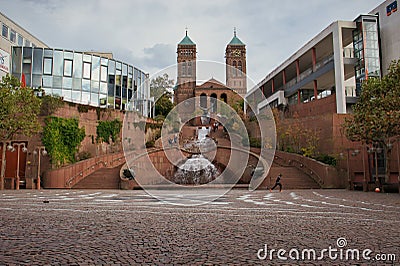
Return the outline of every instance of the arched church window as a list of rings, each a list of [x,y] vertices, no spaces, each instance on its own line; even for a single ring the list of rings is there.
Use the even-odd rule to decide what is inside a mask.
[[[233,77],[237,76],[237,62],[235,61],[233,61],[232,75]]]
[[[222,93],[221,96],[220,95],[222,101],[226,103],[227,103],[227,94],[226,93]]]
[[[210,100],[210,104],[211,110],[209,110],[213,113],[216,113],[217,111],[217,95],[214,93],[213,93],[209,96],[211,96]]]
[[[207,108],[207,95],[204,93],[203,92],[200,96],[200,107],[205,108]]]

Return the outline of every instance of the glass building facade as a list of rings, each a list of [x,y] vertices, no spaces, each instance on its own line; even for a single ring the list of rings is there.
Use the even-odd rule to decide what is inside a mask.
[[[73,51],[46,48],[30,47],[12,47],[12,74],[21,81],[22,73],[25,77],[26,85],[33,88],[42,88],[46,95],[61,96],[64,101],[104,108],[110,108],[129,111],[136,110],[146,117],[151,116],[152,102],[150,98],[150,91],[148,77],[144,72],[128,64],[112,59],[91,54]]]
[[[356,24],[356,28],[353,32],[353,41],[354,53],[356,60],[355,70],[356,90],[356,95],[359,96],[361,91],[362,82],[370,77],[381,77],[380,49],[379,46],[379,37],[378,16],[374,15],[361,15],[355,20]]]

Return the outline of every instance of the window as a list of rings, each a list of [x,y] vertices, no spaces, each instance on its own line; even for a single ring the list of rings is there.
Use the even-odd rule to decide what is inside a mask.
[[[43,74],[46,75],[52,75],[52,65],[53,59],[51,58],[44,58],[44,63]]]
[[[46,75],[52,75],[53,58],[44,58],[43,63],[44,67],[43,65],[43,74]]]
[[[2,36],[8,39],[9,32],[9,28],[4,24],[3,23],[2,30]]]
[[[94,56],[92,58],[92,68],[91,79],[97,81],[99,81],[100,71],[100,57]]]
[[[72,60],[64,59],[64,76],[68,77],[72,77]]]
[[[33,55],[32,72],[34,74],[40,75],[42,74],[43,64],[43,50],[41,49],[33,49]]]
[[[83,68],[83,78],[88,79],[90,79],[91,75],[91,63],[85,62],[84,61]]]
[[[236,61],[233,61],[232,75],[233,77],[237,76],[237,68],[236,70],[237,65]]]
[[[186,69],[186,61],[183,61],[182,66],[182,76],[186,76],[186,72],[187,74]]]
[[[26,39],[25,40],[25,46],[30,47],[31,45],[30,41]]]
[[[105,66],[101,66],[101,81],[106,82],[107,82],[107,67]]]
[[[10,34],[10,40],[11,42],[16,43],[16,32],[15,31],[11,29]]]
[[[74,53],[73,70],[73,74],[74,78],[81,78],[82,76],[82,64],[83,60],[82,58],[82,54],[78,53]]]
[[[188,61],[187,66],[187,72],[188,76],[191,76],[192,74],[192,65],[191,61]]]
[[[23,41],[24,41],[23,37],[19,34],[18,35],[18,44],[17,42],[18,46],[23,46]]]
[[[53,75],[58,76],[63,76],[64,68],[63,70],[64,66],[63,61],[64,63],[63,55],[63,51],[59,50],[54,50],[53,57]]]
[[[200,107],[205,108],[207,108],[207,95],[204,93],[203,92],[200,96]]]

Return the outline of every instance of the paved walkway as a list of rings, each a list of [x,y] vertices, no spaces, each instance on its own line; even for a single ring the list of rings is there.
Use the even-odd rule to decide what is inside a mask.
[[[264,191],[249,192],[243,189],[235,189],[216,201],[201,206],[187,207],[169,205],[149,196],[143,191],[85,190],[0,191],[0,265],[136,265],[140,264],[163,265],[181,264],[196,265],[278,265],[282,264],[321,265],[335,265],[364,264],[368,261],[344,260],[347,249],[370,250],[368,264],[385,265],[400,265],[400,196],[396,194],[386,194],[355,192],[340,190],[304,190],[276,192],[271,193]],[[298,250],[300,259],[304,250],[316,250],[316,258],[306,252],[304,261],[285,261],[278,258],[277,251],[270,253],[272,249],[286,249],[286,254],[280,254],[282,258],[295,258]],[[207,199],[219,191],[211,189],[196,192],[195,199]],[[373,259],[392,256],[397,255],[394,264],[391,258],[383,263]],[[338,255],[335,261],[321,250],[336,249],[331,255]],[[184,193],[177,191],[168,193],[178,201]],[[267,256],[264,250],[267,244]]]

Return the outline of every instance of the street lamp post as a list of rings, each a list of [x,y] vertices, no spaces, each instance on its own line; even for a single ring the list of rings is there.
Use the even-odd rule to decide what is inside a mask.
[[[378,144],[372,144],[374,145],[370,148],[369,148],[368,152],[374,154],[375,170],[375,183],[377,188],[381,189],[381,183],[378,176],[378,153],[380,153],[382,152],[382,148],[379,147]]]
[[[33,153],[38,155],[38,162],[37,179],[37,189],[40,190],[40,181],[41,183],[40,173],[41,153],[43,156],[47,155],[47,150],[46,152],[45,146],[36,146]]]
[[[26,153],[27,151],[27,149],[25,143],[10,143],[7,147],[8,150],[12,152],[16,151],[15,150],[15,147],[17,147],[17,161],[16,178],[16,190],[19,190],[20,182],[19,170],[20,166],[20,151],[22,146],[22,152]]]

